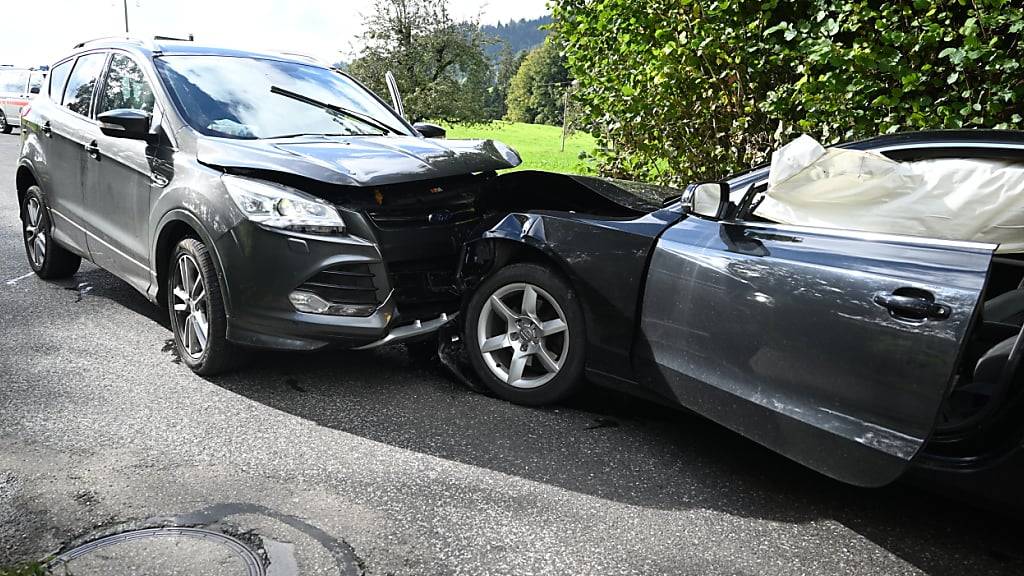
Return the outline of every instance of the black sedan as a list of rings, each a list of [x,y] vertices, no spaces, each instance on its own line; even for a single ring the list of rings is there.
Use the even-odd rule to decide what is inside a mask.
[[[462,318],[464,346],[475,372],[497,396],[520,404],[546,404],[566,398],[587,380],[688,408],[831,477],[859,486],[882,486],[912,471],[953,489],[1018,500],[1024,476],[1024,368],[1020,359],[1024,350],[1024,257],[988,242],[904,235],[896,197],[882,198],[879,213],[896,223],[890,233],[772,221],[759,214],[769,193],[770,167],[762,167],[720,182],[692,185],[680,197],[669,190],[593,178],[527,173],[504,175],[498,195],[509,207],[481,237],[465,247],[459,274],[468,294]],[[1015,189],[994,190],[1024,214],[1024,187],[992,170],[1019,170],[1024,162],[1024,133],[958,131],[899,134],[840,146],[838,150],[871,152],[867,159],[896,160],[900,165],[943,160],[981,164],[989,181]],[[955,165],[944,195],[970,198],[973,179]],[[971,218],[984,211],[969,202],[952,210]],[[997,232],[1024,237],[1024,229],[996,225]],[[811,166],[810,180],[828,178],[827,169]],[[927,181],[935,165],[923,164]]]

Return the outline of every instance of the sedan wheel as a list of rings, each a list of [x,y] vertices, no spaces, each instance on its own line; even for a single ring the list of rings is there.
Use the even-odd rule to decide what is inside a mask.
[[[529,389],[544,385],[558,374],[567,356],[570,341],[564,312],[552,296],[539,287],[528,283],[516,283],[504,286],[488,298],[478,319],[477,334],[478,343],[486,365],[499,380],[515,388]]]
[[[469,359],[478,375],[497,396],[521,404],[537,405],[555,402],[569,396],[581,384],[586,342],[582,310],[574,291],[566,280],[554,270],[540,265],[522,263],[505,267],[483,281],[470,299],[466,307],[464,334]]]
[[[209,337],[209,307],[206,288],[196,260],[190,254],[181,254],[178,258],[174,273],[172,296],[173,300],[173,310],[176,317],[177,336],[189,356],[195,359],[201,358],[207,346]]]

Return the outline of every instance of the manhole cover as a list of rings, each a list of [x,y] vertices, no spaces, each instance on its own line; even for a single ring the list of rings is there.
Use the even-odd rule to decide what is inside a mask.
[[[214,531],[196,528],[169,527],[138,530],[112,535],[75,548],[56,557],[49,565],[50,570],[65,568],[67,573],[82,576],[119,574],[145,576],[265,576],[264,567],[258,557],[242,541]]]

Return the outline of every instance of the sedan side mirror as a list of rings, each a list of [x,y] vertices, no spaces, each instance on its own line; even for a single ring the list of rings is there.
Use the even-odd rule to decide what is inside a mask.
[[[446,130],[440,126],[428,123],[418,122],[412,126],[422,135],[427,138],[446,139]]]
[[[100,123],[100,129],[105,135],[113,137],[140,140],[148,140],[151,123],[151,114],[142,110],[128,109],[114,109],[96,116]]]
[[[730,189],[728,184],[724,182],[703,182],[688,185],[682,197],[682,203],[688,212],[701,216],[718,219],[725,218],[729,204],[729,195]]]
[[[38,94],[40,93],[41,87],[37,85],[35,85],[30,87],[30,94]]]

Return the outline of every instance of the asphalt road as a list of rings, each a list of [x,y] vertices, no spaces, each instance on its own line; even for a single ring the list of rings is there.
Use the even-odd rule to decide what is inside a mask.
[[[171,523],[213,525],[266,538],[269,546],[286,552],[302,574],[336,574],[357,562],[369,574],[1021,574],[1024,570],[1023,533],[1004,518],[903,485],[877,490],[854,489],[824,478],[700,418],[593,388],[561,408],[530,410],[469,391],[437,369],[409,361],[401,347],[366,353],[259,354],[245,371],[219,378],[199,378],[175,360],[167,324],[145,298],[108,273],[88,264],[71,280],[47,283],[30,274],[21,242],[13,178],[20,137],[0,134],[0,565],[41,558],[67,544],[130,527]]]

